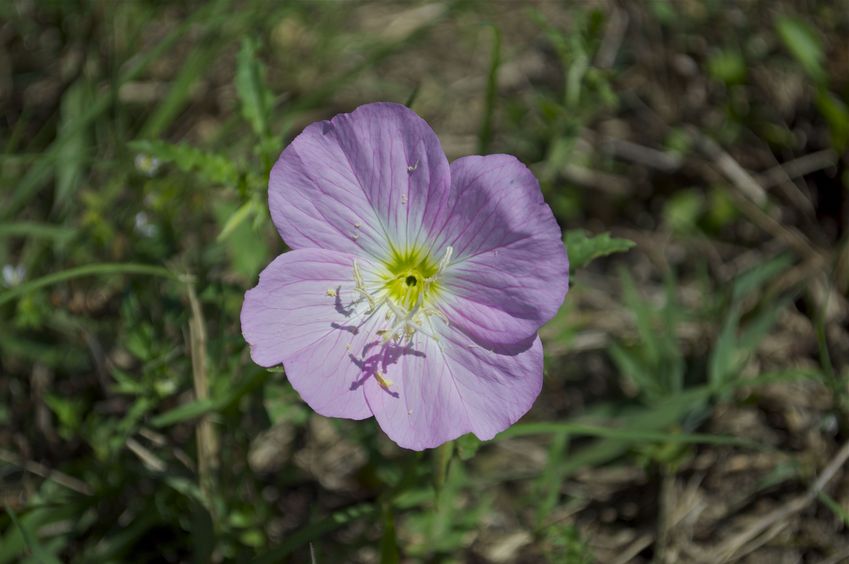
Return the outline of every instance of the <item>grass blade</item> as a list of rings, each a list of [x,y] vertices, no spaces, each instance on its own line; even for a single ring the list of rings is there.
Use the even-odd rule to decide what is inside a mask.
[[[12,300],[29,292],[61,282],[76,278],[94,275],[130,274],[158,276],[175,280],[179,280],[178,276],[167,269],[163,267],[151,265],[128,263],[100,263],[78,267],[55,273],[27,282],[0,293],[0,305]]]

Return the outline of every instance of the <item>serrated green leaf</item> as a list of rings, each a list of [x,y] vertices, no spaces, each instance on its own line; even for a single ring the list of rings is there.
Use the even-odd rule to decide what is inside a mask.
[[[175,144],[159,141],[138,140],[129,143],[130,149],[136,152],[153,156],[164,162],[174,163],[181,171],[194,173],[211,182],[232,187],[239,185],[241,175],[238,167],[226,157],[183,144]]]
[[[572,270],[584,267],[597,258],[620,252],[624,252],[635,246],[635,242],[625,239],[611,237],[610,233],[605,232],[595,236],[588,236],[584,230],[570,230],[565,233],[565,242]]]

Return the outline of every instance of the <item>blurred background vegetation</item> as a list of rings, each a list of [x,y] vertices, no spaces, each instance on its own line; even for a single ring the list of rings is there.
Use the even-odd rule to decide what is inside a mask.
[[[816,0],[538,1],[437,0],[432,2],[75,0],[4,0],[0,5],[0,429],[0,562],[680,562],[848,562],[849,475],[841,469],[849,454],[849,248],[847,234],[849,175],[849,2]],[[268,218],[266,174],[284,145],[308,123],[378,99],[407,103],[434,127],[450,159],[476,153],[510,152],[532,166],[564,231],[573,267],[572,288],[559,315],[542,330],[547,355],[544,390],[523,421],[487,444],[468,437],[426,454],[403,451],[383,437],[374,423],[327,420],[310,412],[280,373],[252,365],[238,327],[241,300],[263,266],[285,249]]]

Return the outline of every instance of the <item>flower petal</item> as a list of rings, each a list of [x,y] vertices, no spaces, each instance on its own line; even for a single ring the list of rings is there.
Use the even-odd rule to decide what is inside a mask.
[[[526,166],[510,155],[466,156],[451,164],[452,200],[444,226],[434,233],[435,248],[453,247],[455,258],[443,277],[446,295],[441,306],[450,322],[482,346],[504,352],[523,347],[558,310],[568,289],[568,260],[559,227],[543,197],[537,180]]]
[[[357,254],[363,250],[376,257],[384,257],[390,241],[395,245],[411,245],[423,239],[421,224],[441,221],[450,188],[450,170],[437,137],[427,123],[406,107],[397,104],[376,103],[361,106],[351,113],[338,115],[331,120],[311,124],[284,150],[271,172],[269,184],[269,206],[273,220],[282,237],[291,248],[324,248]]]
[[[351,360],[351,354],[366,347],[368,339],[374,339],[374,317],[366,321],[352,304],[358,297],[353,290],[353,257],[339,252],[315,249],[289,251],[279,256],[261,273],[258,285],[246,293],[241,315],[243,335],[250,345],[252,359],[259,365],[267,367],[283,364],[289,380],[305,401],[317,412],[326,416],[362,419],[372,416],[359,385],[363,371]]]
[[[498,354],[476,346],[462,334],[444,329],[440,341],[418,334],[413,339],[412,351],[399,356],[397,366],[388,366],[386,376],[392,383],[386,388],[372,377],[364,385],[367,401],[383,431],[401,447],[416,450],[430,449],[471,431],[482,440],[490,439],[515,422],[529,410],[540,391],[542,383],[542,347],[538,337],[526,350],[513,355]]]

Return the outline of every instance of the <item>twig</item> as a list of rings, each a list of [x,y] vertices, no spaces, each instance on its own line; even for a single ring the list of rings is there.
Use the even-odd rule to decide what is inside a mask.
[[[826,149],[805,155],[777,165],[758,176],[757,181],[763,186],[767,188],[780,184],[789,180],[791,181],[812,173],[835,165],[837,160],[837,155],[832,149]]]
[[[165,462],[144,446],[133,438],[129,438],[126,442],[127,448],[139,458],[146,467],[156,472],[163,472],[166,470],[167,466]]]
[[[187,280],[186,289],[191,311],[191,317],[189,325],[193,380],[195,393],[197,401],[203,401],[209,398],[208,374],[206,367],[206,332],[202,309],[196,295],[192,282]],[[217,435],[210,415],[206,414],[200,418],[196,431],[196,436],[198,448],[198,469],[200,485],[202,490],[210,503],[212,490],[214,483],[214,473],[217,468],[218,444]]]
[[[672,153],[662,151],[626,140],[617,138],[607,138],[602,140],[601,147],[616,156],[642,165],[668,173],[676,171],[682,166],[683,160],[680,156]]]
[[[751,174],[747,171],[712,139],[693,128],[690,131],[699,149],[711,160],[724,176],[748,198],[757,205],[763,205],[767,200],[767,195],[764,189]]]
[[[641,552],[651,545],[654,540],[653,534],[645,533],[632,542],[628,547],[624,548],[618,557],[610,563],[613,564],[626,564],[633,561],[637,556]]]
[[[817,499],[818,494],[828,483],[849,458],[849,440],[839,450],[819,476],[809,488],[806,493],[791,500],[780,508],[757,520],[744,530],[719,545],[714,551],[712,561],[717,562],[727,562],[738,558],[742,552],[748,552],[766,542],[779,531],[773,529],[793,515],[800,512]],[[772,529],[772,535],[768,534]]]
[[[623,196],[629,194],[631,190],[629,181],[624,177],[609,173],[591,169],[574,163],[569,163],[563,166],[561,172],[566,179],[579,185],[594,188],[611,195],[618,196]]]
[[[704,154],[712,161],[714,165],[738,191],[731,191],[730,196],[746,217],[761,229],[779,239],[804,257],[809,258],[822,255],[807,238],[795,228],[783,225],[761,208],[768,200],[766,191],[750,173],[746,170],[714,141],[693,127],[689,131]]]
[[[146,439],[158,447],[168,447],[168,441],[164,436],[146,427],[140,427],[138,432],[140,436]],[[196,466],[189,456],[181,449],[171,446],[170,449],[175,458],[191,471],[196,471]]]
[[[658,500],[659,505],[657,525],[657,538],[655,544],[655,561],[661,564],[669,561],[668,554],[670,532],[673,526],[671,519],[672,506],[675,497],[674,492],[674,475],[668,467],[662,469],[661,485]]]
[[[844,547],[842,550],[834,554],[828,558],[820,562],[820,564],[840,564],[849,561],[849,548]]]
[[[612,67],[619,51],[629,23],[629,15],[623,10],[617,8],[612,11],[599,48],[596,53],[595,61],[595,65],[600,68],[608,68]]]

